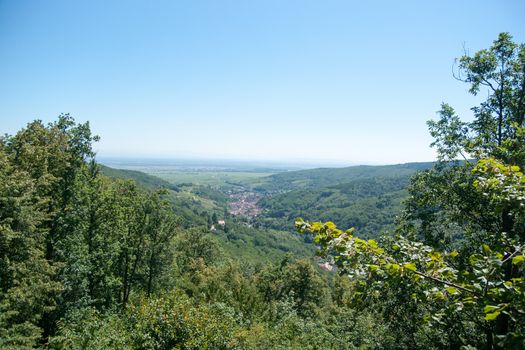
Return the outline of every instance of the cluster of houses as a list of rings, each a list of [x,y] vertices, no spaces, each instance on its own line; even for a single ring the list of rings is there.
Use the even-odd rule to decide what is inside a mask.
[[[260,199],[260,195],[256,193],[245,191],[240,192],[232,193],[229,196],[230,199],[229,210],[232,215],[238,215],[247,217],[252,218],[256,217],[260,214],[261,210],[257,205],[257,203]]]

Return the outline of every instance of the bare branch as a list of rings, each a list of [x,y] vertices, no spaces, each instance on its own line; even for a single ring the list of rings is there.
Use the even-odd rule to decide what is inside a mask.
[[[495,94],[496,90],[490,81],[489,81],[485,78],[481,78],[482,83],[480,84],[490,87],[490,88]]]
[[[502,264],[506,263],[508,261],[517,254],[524,250],[525,248],[525,244],[520,247],[514,252],[505,258],[502,262]]]
[[[437,283],[446,285],[454,287],[462,291],[480,296],[482,296],[482,294],[473,290],[465,288],[461,286],[454,283],[450,282],[434,277],[430,276],[426,274],[416,270],[414,273],[423,277],[431,280]]]

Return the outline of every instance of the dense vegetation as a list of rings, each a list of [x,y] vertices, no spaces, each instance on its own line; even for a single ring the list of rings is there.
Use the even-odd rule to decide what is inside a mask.
[[[312,169],[289,172],[283,172],[266,177],[264,180],[257,184],[255,189],[268,192],[279,192],[292,190],[320,188],[332,186],[340,184],[348,183],[355,180],[366,180],[372,178],[398,178],[409,177],[417,171],[427,169],[433,165],[428,162],[426,163],[411,163],[394,165],[378,166],[368,166],[362,165],[343,168],[326,168]]]
[[[386,231],[394,229],[394,222],[403,209],[402,202],[408,198],[407,188],[411,177],[418,171],[429,169],[434,163],[412,163],[382,166],[353,166],[342,168],[323,168],[283,172],[260,178],[248,184],[253,190],[262,194],[262,198],[257,204],[263,209],[255,224],[264,227],[294,231],[294,218],[301,217],[306,220],[319,221],[334,221],[345,227],[355,227],[364,236],[376,238]]]
[[[120,169],[116,169],[103,165],[99,165],[100,171],[105,175],[111,178],[116,179],[125,179],[133,180],[142,187],[152,190],[157,189],[168,189],[177,190],[177,186],[173,185],[170,183],[157,177],[149,175],[140,171],[128,170]]]
[[[306,246],[298,236],[284,232],[252,229],[230,218],[225,226],[218,225],[217,220],[226,211],[224,195],[206,187],[182,185],[176,187],[142,173],[110,169],[96,164],[91,146],[98,137],[92,136],[88,124],[76,124],[71,117],[65,115],[49,125],[34,121],[14,135],[2,137],[0,144],[0,311],[0,349],[20,349],[40,346],[54,349],[161,348],[250,348],[301,347],[310,341],[302,328],[314,329],[323,321],[317,317],[330,300],[326,279],[310,260],[298,258],[313,255],[313,247]],[[217,228],[210,234],[208,224],[215,224]],[[340,341],[332,335],[322,341]]]
[[[350,182],[326,187],[293,190],[288,192],[267,197],[259,201],[259,205],[264,209],[263,216],[257,221],[262,225],[275,228],[293,228],[293,222],[296,217],[301,217],[307,220],[324,221],[333,220],[346,227],[354,227],[365,235],[370,235],[377,238],[380,233],[389,229],[393,229],[396,216],[402,212],[402,201],[408,197],[407,186],[411,177],[405,176],[359,178]],[[315,178],[311,174],[308,179]]]
[[[306,213],[312,219],[336,218],[344,225],[355,225],[369,234],[390,225],[402,198],[407,197],[395,227],[397,235],[386,235],[377,240],[363,240],[350,229],[342,232],[332,223],[296,221],[298,230],[314,232],[319,254],[338,274],[321,271],[312,259],[314,249],[291,232],[252,227],[242,220],[228,216],[226,194],[206,186],[190,184],[172,185],[141,173],[102,168],[95,161],[92,145],[98,138],[92,135],[88,124],[78,124],[66,114],[50,125],[35,120],[14,135],[0,137],[0,349],[48,348],[53,349],[470,349],[525,348],[525,230],[525,140],[525,45],[515,45],[508,34],[501,34],[491,48],[459,59],[459,78],[470,84],[474,95],[484,86],[490,91],[487,100],[473,109],[474,121],[462,122],[450,106],[443,104],[438,121],[428,122],[439,156],[439,163],[381,167],[361,167],[276,174],[262,181],[257,189],[273,195],[261,202],[273,216],[267,214],[260,225],[286,226],[285,220]]]

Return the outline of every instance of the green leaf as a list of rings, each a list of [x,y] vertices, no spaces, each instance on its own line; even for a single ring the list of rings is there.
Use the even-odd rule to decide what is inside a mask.
[[[451,286],[444,289],[448,292],[448,293],[453,295],[457,293],[457,289],[455,287],[451,287]]]
[[[322,224],[319,222],[314,222],[311,226],[312,231],[316,232],[320,230],[322,228]]]
[[[515,256],[512,260],[512,264],[515,265],[519,264],[525,261],[525,257],[522,255],[517,255],[519,256]]]
[[[499,309],[499,307],[497,306],[490,305],[486,305],[484,308],[484,313],[490,313],[495,311]]]
[[[432,261],[441,261],[442,259],[441,255],[440,253],[436,251],[432,251],[429,255]]]
[[[324,225],[329,229],[335,229],[336,227],[336,226],[333,222],[329,221],[330,222],[326,222]]]
[[[368,244],[373,248],[377,248],[378,246],[377,241],[370,239],[369,241],[368,239]]]
[[[400,265],[393,263],[395,264],[387,264],[385,267],[389,270],[387,271],[391,274],[397,273],[400,269]]]
[[[402,266],[407,270],[414,271],[416,271],[416,266],[415,264],[410,262],[411,263],[406,263]]]
[[[500,312],[501,311],[497,311],[495,312],[486,314],[485,316],[485,320],[489,321],[493,321],[494,320],[499,316]]]
[[[459,253],[455,250],[453,251],[448,254],[448,256],[453,258],[459,255]]]

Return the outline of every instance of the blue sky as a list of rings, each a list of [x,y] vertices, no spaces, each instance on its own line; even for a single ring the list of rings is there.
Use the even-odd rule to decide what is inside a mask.
[[[60,113],[69,112],[79,121],[89,120],[95,133],[103,138],[96,146],[100,156],[116,156],[288,160],[380,164],[432,160],[434,156],[425,122],[434,116],[443,100],[452,104],[464,118],[470,117],[469,108],[480,100],[467,94],[467,85],[454,80],[451,73],[454,59],[462,54],[464,47],[471,52],[488,47],[501,31],[509,31],[519,43],[525,41],[524,1],[255,1],[0,1],[0,133],[13,133],[34,118],[52,122]]]

